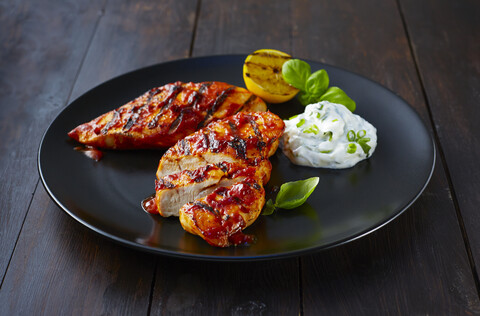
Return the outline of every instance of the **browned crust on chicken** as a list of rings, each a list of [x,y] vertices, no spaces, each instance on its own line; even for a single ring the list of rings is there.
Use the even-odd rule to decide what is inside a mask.
[[[137,98],[118,108],[102,115],[89,122],[80,125],[68,133],[70,137],[86,145],[102,148],[117,149],[159,148],[172,146],[179,140],[205,126],[212,121],[230,116],[242,111],[267,111],[264,101],[252,94],[248,90],[221,82],[186,83],[176,82],[152,89]]]

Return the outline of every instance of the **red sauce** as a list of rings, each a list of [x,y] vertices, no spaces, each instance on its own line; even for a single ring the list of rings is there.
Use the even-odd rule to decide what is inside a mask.
[[[97,161],[101,160],[103,156],[103,152],[94,147],[90,146],[76,146],[78,147],[74,147],[74,150],[81,152],[86,156],[96,161]]]
[[[247,245],[252,244],[256,242],[256,237],[253,235],[248,235],[243,233],[243,232],[240,231],[230,236],[229,237],[228,239],[231,244],[236,246],[241,245]]]
[[[155,195],[153,195],[143,200],[141,204],[144,211],[151,214],[159,214],[156,203]]]

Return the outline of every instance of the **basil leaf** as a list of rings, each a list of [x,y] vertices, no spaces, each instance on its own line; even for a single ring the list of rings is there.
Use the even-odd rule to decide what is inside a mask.
[[[274,211],[276,208],[272,200],[270,198],[265,204],[263,210],[261,214],[264,215],[271,215]]]
[[[279,192],[276,197],[275,206],[279,208],[288,209],[292,209],[297,207],[303,204],[312,193],[316,187],[319,181],[319,177],[314,177],[304,180],[296,181],[292,182],[288,182],[282,185]]]
[[[352,112],[354,112],[356,107],[356,104],[344,91],[337,87],[331,87],[320,97],[320,101],[329,101],[329,102],[341,104],[345,106]]]
[[[307,80],[311,73],[311,68],[309,64],[301,60],[297,59],[290,59],[283,64],[282,69],[282,74],[285,81],[296,88],[305,91],[305,84]]]
[[[298,95],[298,98],[301,104],[305,106],[309,104],[316,103],[319,97],[318,95],[314,95],[302,92],[301,91]]]
[[[329,85],[329,77],[327,72],[323,69],[322,69],[315,72],[309,76],[306,82],[305,87],[307,93],[320,96],[324,94],[327,90]]]

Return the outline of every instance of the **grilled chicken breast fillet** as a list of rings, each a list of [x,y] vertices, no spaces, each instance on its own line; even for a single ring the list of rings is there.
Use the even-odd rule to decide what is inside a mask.
[[[265,201],[265,192],[263,187],[252,176],[239,182],[227,187],[220,187],[205,197],[184,205],[179,211],[180,217],[180,223],[185,230],[202,238],[211,245],[219,247],[227,247],[233,245],[237,245],[253,241],[252,236],[244,235],[242,230],[253,223],[257,219],[260,214]]]
[[[246,163],[250,165],[255,165],[259,162],[273,155],[278,147],[279,139],[283,133],[285,124],[278,116],[270,112],[242,112],[233,116],[213,122],[204,128],[181,140],[167,151],[161,159],[157,171],[157,178],[184,170],[193,170],[203,165],[225,162],[231,162]]]
[[[209,164],[200,167],[194,170],[186,170],[157,179],[155,185],[156,194],[155,197],[156,208],[161,215],[165,217],[172,216],[179,216],[179,211],[182,206],[187,203],[203,197],[213,192],[216,188],[229,186],[248,178],[255,178],[261,186],[268,181],[272,167],[269,161],[266,159],[253,166],[249,166],[244,163],[230,163],[224,162],[216,164]]]
[[[265,202],[265,194],[263,186],[269,179],[272,167],[268,159],[278,147],[278,141],[284,131],[284,122],[277,116],[269,112],[242,112],[230,117],[216,121],[180,141],[166,152],[160,161],[157,174],[155,203],[159,213],[164,216],[179,216],[182,227],[189,232],[200,236],[212,245],[223,247],[240,244],[250,240],[248,236],[243,234],[242,230],[253,222],[258,217]]]
[[[266,105],[262,100],[245,89],[220,82],[185,83],[177,82],[154,88],[135,99],[116,109],[100,116],[87,123],[80,125],[68,133],[70,137],[83,144],[95,147],[113,149],[132,149],[169,147],[173,145],[179,140],[205,126],[212,121],[230,116],[241,111],[266,111]]]

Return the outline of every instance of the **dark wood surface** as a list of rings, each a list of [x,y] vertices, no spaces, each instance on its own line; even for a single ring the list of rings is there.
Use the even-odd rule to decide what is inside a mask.
[[[480,315],[478,266],[480,262],[480,123],[480,1],[427,0],[255,1],[174,0],[148,1],[107,0],[101,1],[20,0],[0,2],[0,197],[0,315],[136,314],[277,315]],[[436,142],[437,158],[434,174],[424,193],[404,214],[378,231],[345,245],[318,253],[280,260],[242,263],[200,262],[153,255],[126,248],[97,235],[63,213],[49,197],[39,180],[36,163],[38,146],[42,135],[55,116],[75,98],[104,81],[137,68],[180,58],[233,53],[246,54],[261,48],[274,48],[289,52],[296,57],[325,62],[361,74],[386,86],[411,104],[425,122]]]

